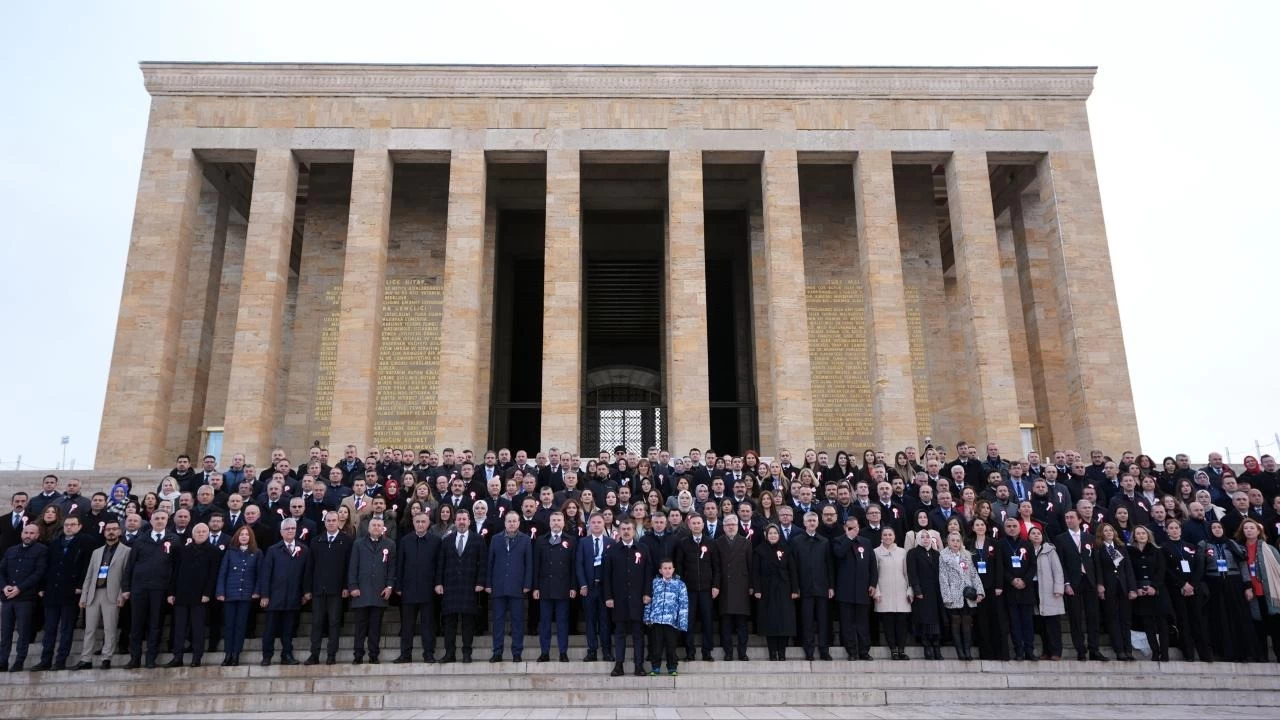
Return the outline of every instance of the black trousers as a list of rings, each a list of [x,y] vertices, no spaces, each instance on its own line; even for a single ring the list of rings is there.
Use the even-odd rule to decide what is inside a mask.
[[[421,643],[424,653],[424,658],[433,658],[435,653],[435,644],[436,628],[435,624],[436,612],[435,603],[430,601],[413,603],[401,601],[400,612],[401,627],[400,632],[400,657],[410,658],[412,654],[415,627],[420,627]]]
[[[35,602],[31,600],[4,601],[0,606],[0,662],[8,662],[14,635],[17,634],[17,653],[15,659],[15,663],[23,663],[27,656],[32,630]]]
[[[1178,630],[1178,641],[1185,660],[1194,661],[1198,658],[1205,661],[1213,661],[1213,652],[1210,644],[1206,620],[1207,598],[1197,593],[1189,597],[1182,595],[1182,588],[1170,587],[1169,592],[1174,611],[1175,622]]]
[[[380,653],[380,643],[382,632],[382,623],[385,607],[361,607],[355,609],[355,624],[354,657],[361,660],[364,656],[366,647],[370,658],[378,658]]]
[[[679,643],[680,630],[670,625],[664,624],[653,624],[651,628],[654,644],[654,648],[652,652],[652,666],[655,671],[659,670],[661,660],[665,657],[666,665],[668,672],[674,672],[677,668],[677,647]]]
[[[864,653],[868,653],[870,649],[870,630],[869,626],[870,610],[870,604],[839,602],[839,618],[841,642],[847,653],[855,657]]]
[[[899,649],[905,647],[908,635],[907,628],[909,613],[887,612],[877,614],[880,620],[880,626],[883,631],[886,646],[892,649]]]
[[[214,652],[222,639],[223,615],[223,603],[211,598],[210,603],[204,604],[207,624],[208,652]]]
[[[187,640],[190,639],[193,660],[198,661],[202,659],[205,649],[204,645],[207,625],[207,605],[202,603],[175,605],[173,609],[173,620],[172,635],[174,639],[174,652],[176,657],[181,658],[184,652]]]
[[[636,668],[643,669],[645,638],[645,625],[640,621],[628,621],[614,621],[614,662],[621,663],[625,661],[626,637],[631,634],[634,653],[634,660]]]
[[[265,613],[266,617],[265,627],[261,643],[262,651],[264,659],[273,657],[276,636],[280,638],[283,657],[293,657],[294,652],[293,641],[295,632],[296,622],[300,614],[300,610],[270,610]],[[381,622],[379,618],[376,636],[380,636]],[[374,657],[378,656],[375,648],[370,654]],[[376,639],[373,644],[376,649]]]
[[[710,590],[689,590],[689,628],[685,635],[685,647],[686,655],[692,655],[695,650],[695,636],[694,627],[695,623],[700,627],[702,640],[702,652],[705,656],[710,654],[714,646],[712,639],[712,626],[714,614],[714,608]]]
[[[318,657],[320,653],[321,640],[327,637],[327,644],[326,651],[327,657],[332,658],[337,654],[343,614],[343,600],[340,594],[330,594],[326,595],[313,596],[311,603],[310,654]]]
[[[1042,656],[1049,657],[1060,657],[1062,653],[1062,639],[1061,616],[1037,616],[1040,626],[1040,635],[1042,646]]]
[[[44,634],[42,644],[41,663],[54,663],[56,646],[56,663],[65,665],[71,649],[74,631],[79,612],[78,604],[74,601],[56,604],[44,603]]]
[[[768,649],[771,656],[784,656],[790,639],[788,636],[774,636],[766,636]]]
[[[1260,619],[1254,622],[1255,635],[1254,656],[1258,662],[1267,662],[1269,657],[1267,645],[1268,637],[1271,643],[1271,648],[1278,660],[1280,660],[1280,615],[1269,613],[1266,597],[1255,597],[1251,604],[1251,611],[1256,610]]]
[[[456,656],[457,642],[457,636],[461,625],[462,643],[462,651],[463,657],[471,657],[476,624],[476,615],[467,613],[451,613],[443,615],[444,649],[445,657],[452,659]]]
[[[800,615],[799,622],[802,644],[806,658],[813,657],[815,650],[815,637],[818,650],[823,655],[829,654],[829,631],[830,627],[828,597],[802,597],[799,602]]]
[[[1073,595],[1064,594],[1063,598],[1073,646],[1078,656],[1083,656],[1087,653],[1100,653],[1099,644],[1099,601],[1091,583],[1079,590],[1075,590]]]
[[[721,645],[727,659],[733,653],[734,641],[736,635],[736,647],[738,656],[745,656],[747,651],[749,618],[745,615],[734,615],[722,614],[720,617]]]
[[[130,597],[132,608],[132,630],[130,636],[130,657],[135,660],[142,658],[142,642],[145,634],[147,644],[146,658],[148,662],[154,662],[159,652],[162,623],[162,614],[166,599],[166,591],[161,589],[149,590],[134,590]]]
[[[1105,619],[1113,649],[1118,656],[1132,655],[1133,649],[1130,634],[1132,625],[1130,599],[1120,591],[1113,593],[1108,593],[1100,603],[1100,613]]]

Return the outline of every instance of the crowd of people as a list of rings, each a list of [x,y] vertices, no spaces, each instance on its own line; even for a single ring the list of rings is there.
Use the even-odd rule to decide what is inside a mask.
[[[42,630],[38,671],[110,667],[118,642],[131,667],[156,668],[163,650],[172,656],[164,667],[198,666],[222,644],[224,666],[238,666],[247,635],[261,635],[261,665],[300,663],[294,644],[303,610],[310,615],[307,664],[336,663],[343,624],[354,618],[354,664],[380,662],[385,611],[399,608],[398,663],[413,662],[416,638],[422,662],[472,662],[475,637],[489,629],[491,662],[523,661],[525,628],[538,629],[538,662],[568,662],[569,633],[583,627],[587,662],[605,661],[621,676],[629,654],[634,674],[677,673],[679,660],[747,661],[749,634],[764,636],[771,662],[798,646],[807,660],[832,660],[831,646],[842,646],[849,660],[870,660],[872,646],[883,645],[893,660],[941,658],[944,643],[961,659],[1058,660],[1064,656],[1064,623],[1078,661],[1108,661],[1103,635],[1116,661],[1135,660],[1134,638],[1155,660],[1166,661],[1173,646],[1185,661],[1280,661],[1280,475],[1273,457],[1246,458],[1239,474],[1213,453],[1201,469],[1180,454],[1157,463],[1147,455],[1061,452],[1006,460],[991,442],[984,449],[960,442],[951,458],[942,445],[850,456],[847,452],[730,456],[692,449],[682,457],[651,447],[643,456],[622,446],[589,459],[553,448],[537,453],[384,450],[364,457],[350,444],[335,461],[318,445],[298,468],[279,447],[262,469],[237,454],[225,470],[209,455],[195,468],[185,454],[153,488],[126,477],[87,497],[79,479],[46,475],[38,492],[13,494],[9,518],[0,521],[0,670],[23,671],[30,645]],[[79,661],[72,664],[73,634],[83,616]]]

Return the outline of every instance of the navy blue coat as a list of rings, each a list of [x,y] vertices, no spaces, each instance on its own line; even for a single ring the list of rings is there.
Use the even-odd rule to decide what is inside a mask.
[[[590,592],[596,590],[596,583],[603,581],[602,566],[595,566],[594,538],[589,533],[580,538],[576,554],[576,571],[577,583],[579,587],[586,586]],[[602,546],[601,556],[607,555],[608,551],[615,542],[607,533],[601,536]]]
[[[0,561],[0,586],[13,585],[19,587],[19,593],[13,601],[27,601],[35,599],[46,573],[48,549],[45,545],[37,542],[25,547],[20,543],[9,548]]]
[[[151,529],[139,533],[132,546],[121,585],[122,592],[131,592],[145,590],[162,590],[167,592],[171,583],[175,557],[183,541],[179,540],[176,535],[165,533],[161,541],[155,542]]]
[[[303,591],[303,579],[310,550],[304,543],[294,542],[294,552],[290,553],[285,543],[281,541],[266,550],[258,575],[258,595],[269,600],[267,611],[294,611],[300,609]]]
[[[569,599],[569,590],[576,590],[574,564],[578,541],[577,537],[562,533],[558,542],[552,543],[550,535],[534,542],[534,572],[533,589],[539,591],[540,599],[557,600]]]
[[[512,537],[507,537],[504,533],[496,536],[490,541],[488,559],[488,573],[489,581],[487,585],[493,597],[523,597],[524,590],[533,588],[533,560],[532,539],[528,536],[518,532]]]
[[[247,601],[252,599],[252,595],[257,592],[258,577],[262,555],[259,550],[243,551],[237,547],[226,549],[219,571],[215,594],[216,597],[224,597],[226,601]]]
[[[44,600],[47,605],[59,606],[76,603],[76,591],[81,588],[91,555],[96,546],[93,537],[78,534],[67,541],[64,549],[64,539],[60,538],[53,541],[48,548],[46,571],[44,583]]]
[[[842,534],[831,543],[836,569],[836,579],[835,596],[839,602],[858,604],[870,604],[871,600],[867,589],[878,586],[878,564],[873,551],[875,546],[860,536],[851,540]]]

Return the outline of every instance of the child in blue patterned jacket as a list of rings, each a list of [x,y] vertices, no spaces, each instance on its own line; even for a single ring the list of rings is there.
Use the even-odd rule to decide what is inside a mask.
[[[659,675],[661,662],[665,652],[668,675],[677,676],[677,647],[680,642],[680,633],[687,631],[689,604],[687,589],[683,581],[674,575],[674,565],[671,559],[663,559],[659,566],[659,576],[652,580],[651,602],[645,608],[644,623],[651,628],[654,640],[653,665],[650,675]]]

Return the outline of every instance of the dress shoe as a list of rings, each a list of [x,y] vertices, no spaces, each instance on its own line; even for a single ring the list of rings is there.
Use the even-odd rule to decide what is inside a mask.
[[[820,653],[820,659],[824,661],[832,661],[833,659],[832,655],[828,652]],[[747,658],[743,657],[739,658],[744,660]]]
[[[440,660],[440,664],[450,664],[456,662],[455,656],[451,654],[445,654]]]
[[[356,666],[363,665],[364,661],[362,657],[354,657],[352,661],[352,665]]]
[[[738,655],[738,661],[748,661],[749,659],[747,652],[740,652]]]
[[[517,663],[522,662],[522,655],[520,654],[513,654],[512,658],[512,662]]]
[[[240,661],[239,654],[233,654],[231,657],[231,663],[230,663],[232,667],[239,667]]]
[[[473,659],[471,654],[468,653],[463,655],[461,661],[463,664],[467,664],[472,663]]]
[[[272,663],[272,657],[263,657],[260,662],[260,666],[265,667],[269,667]]]
[[[423,662],[427,664],[433,664],[437,662],[437,660],[433,654],[429,655],[424,655]]]
[[[194,668],[198,668],[202,666],[201,660],[195,659],[190,663],[189,667]]]
[[[608,662],[611,663],[615,662],[612,651],[604,651],[601,655],[604,662]]]
[[[684,661],[690,662],[695,660],[695,652],[686,652],[684,656]]]
[[[714,662],[714,658],[710,652],[704,652],[702,655],[702,660],[706,662]]]
[[[23,671],[23,661],[18,661],[7,667],[7,672],[14,673]]]
[[[92,669],[92,662],[82,661],[77,664],[73,669],[78,671]]]
[[[1109,662],[1110,658],[1100,652],[1089,652],[1088,659],[1092,661]]]
[[[872,661],[873,659],[870,653],[863,653],[859,654],[857,659],[861,661]]]
[[[178,668],[183,667],[183,663],[182,659],[178,657],[175,657],[165,664],[164,668]]]
[[[412,662],[411,657],[401,655],[393,660],[393,664],[404,664]]]
[[[734,657],[731,652],[727,651],[723,653],[723,661],[729,662],[733,661]]]
[[[66,666],[65,662],[55,662],[52,669],[55,671],[62,671],[66,670]]]
[[[380,659],[376,656],[372,656],[369,660],[370,664],[376,665],[380,664]]]
[[[101,662],[101,669],[106,670],[111,668],[111,659],[106,659]]]
[[[232,664],[232,659],[230,655],[225,655],[223,661],[219,664],[223,667],[230,667]]]
[[[319,660],[318,655],[312,654],[304,661],[304,665],[311,666],[319,664]]]
[[[637,666],[634,671],[633,674],[638,677],[643,677],[648,675],[647,671],[644,670],[642,666]]]
[[[336,655],[330,655],[326,657],[325,664],[331,666],[336,664]]]
[[[567,653],[562,652],[559,656],[559,662],[564,663],[569,662],[569,657]]]
[[[622,663],[615,663],[615,664],[610,674],[611,677],[619,677],[624,675],[624,671]]]
[[[546,653],[542,653],[537,657],[536,662],[541,663],[545,663],[550,661],[550,656]]]
[[[811,662],[815,659],[814,655],[810,653],[806,653],[804,657],[806,662],[807,661]]]
[[[500,663],[503,658],[501,654],[493,654],[488,661],[491,663]]]
[[[144,664],[144,669],[157,669],[157,664],[155,660],[147,660]]]
[[[127,670],[132,670],[140,668],[141,664],[140,660],[136,658],[132,658],[123,668]]]
[[[583,662],[597,662],[597,653],[594,651],[588,651],[583,658]]]
[[[298,660],[291,655],[283,655],[281,659],[281,665],[294,666],[300,664]]]
[[[30,672],[40,672],[47,671],[51,669],[51,665],[45,662],[41,662],[31,668],[30,667]]]

